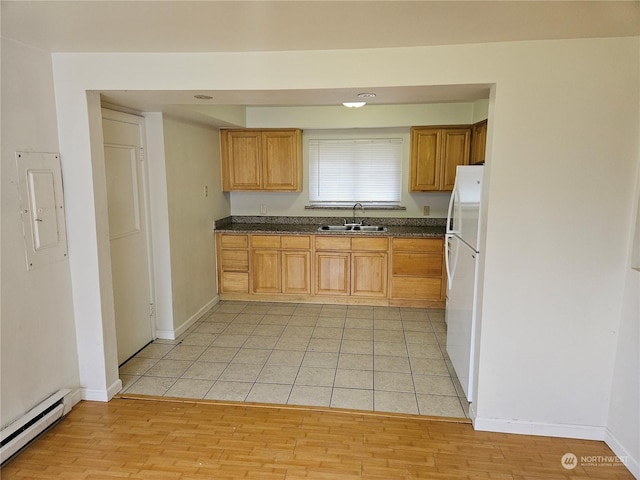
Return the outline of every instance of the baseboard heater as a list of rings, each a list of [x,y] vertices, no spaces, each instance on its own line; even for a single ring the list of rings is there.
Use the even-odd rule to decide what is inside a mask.
[[[71,390],[65,389],[55,393],[39,404],[24,415],[13,422],[3,429],[0,433],[0,464],[4,464],[23,448],[70,411],[72,406],[71,401]]]

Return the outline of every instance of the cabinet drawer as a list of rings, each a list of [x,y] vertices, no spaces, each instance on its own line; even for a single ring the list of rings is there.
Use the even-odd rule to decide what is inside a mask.
[[[233,272],[222,272],[220,289],[222,293],[249,293],[249,273]]]
[[[225,249],[220,252],[221,262],[221,267],[223,270],[227,270],[248,271],[249,263],[247,250],[233,250]]]
[[[393,251],[402,251],[428,253],[443,253],[443,240],[440,238],[393,238],[392,243]]]
[[[220,234],[220,246],[223,248],[248,248],[248,235],[238,235]]]
[[[351,237],[339,237],[319,236],[315,236],[315,246],[316,250],[351,250]]]
[[[367,237],[363,238],[357,237],[359,238],[352,238],[352,250],[367,251],[388,251],[388,237]]]
[[[281,245],[283,249],[310,249],[310,237],[308,236],[294,235],[296,236],[281,236]]]
[[[407,277],[394,277],[392,280],[392,298],[401,299],[431,300],[436,301],[441,300],[441,292],[442,282],[441,278],[429,277],[425,278]]]
[[[251,235],[251,244],[253,248],[280,248],[281,244],[281,237],[277,235]]]
[[[392,275],[399,275],[422,276],[442,276],[442,255],[438,253],[422,253],[394,252],[392,258]]]

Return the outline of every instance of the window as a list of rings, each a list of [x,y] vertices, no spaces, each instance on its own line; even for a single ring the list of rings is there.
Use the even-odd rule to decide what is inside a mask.
[[[309,198],[311,206],[351,206],[358,201],[366,206],[396,206],[400,204],[402,176],[401,172],[403,147],[401,138],[355,138],[351,139],[309,139]]]

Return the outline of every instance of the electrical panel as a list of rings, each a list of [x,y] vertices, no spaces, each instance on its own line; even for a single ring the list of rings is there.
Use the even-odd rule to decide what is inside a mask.
[[[62,179],[59,154],[51,153],[16,152],[15,156],[18,175],[18,186],[20,197],[20,211],[22,219],[27,268],[31,270],[39,266],[66,259],[68,255],[66,233]]]

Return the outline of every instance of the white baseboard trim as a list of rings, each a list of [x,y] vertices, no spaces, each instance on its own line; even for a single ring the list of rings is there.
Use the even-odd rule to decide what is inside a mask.
[[[611,432],[608,428],[605,431],[605,443],[609,446],[616,456],[618,456],[623,462],[626,467],[636,479],[640,479],[640,459],[633,457]]]
[[[67,398],[69,402],[69,406],[72,408],[74,406],[82,400],[82,394],[81,389],[73,389]]]
[[[177,328],[174,330],[156,330],[156,338],[174,340],[184,333],[188,328],[201,318],[221,300],[218,294],[213,299],[208,302],[193,315]]]
[[[174,330],[168,330],[156,329],[155,332],[156,338],[161,339],[173,340],[176,338]]]
[[[470,406],[469,415],[475,430],[495,432],[556,437],[603,441],[609,446],[616,456],[620,458],[626,467],[636,479],[640,480],[640,459],[633,457],[616,438],[609,429],[605,427],[559,424],[551,424],[498,419],[478,418],[473,402]]]
[[[541,436],[545,436],[605,441],[605,428],[597,426],[589,426],[565,424],[553,424],[512,420],[485,418],[481,418],[474,415],[472,418],[473,425],[476,430],[483,431],[520,434]]]
[[[469,405],[469,417],[471,420],[474,427],[475,429],[475,421],[477,417],[477,413],[475,409],[475,402],[471,402]]]
[[[109,399],[106,391],[104,390],[86,389],[81,389],[81,394],[82,400],[91,401],[96,401],[107,402]]]
[[[95,401],[107,402],[111,400],[116,394],[122,390],[122,381],[118,378],[107,390],[81,389],[81,396],[82,400]]]
[[[123,386],[121,379],[118,378],[108,389],[107,392],[108,400],[110,400],[118,393],[122,390]]]

